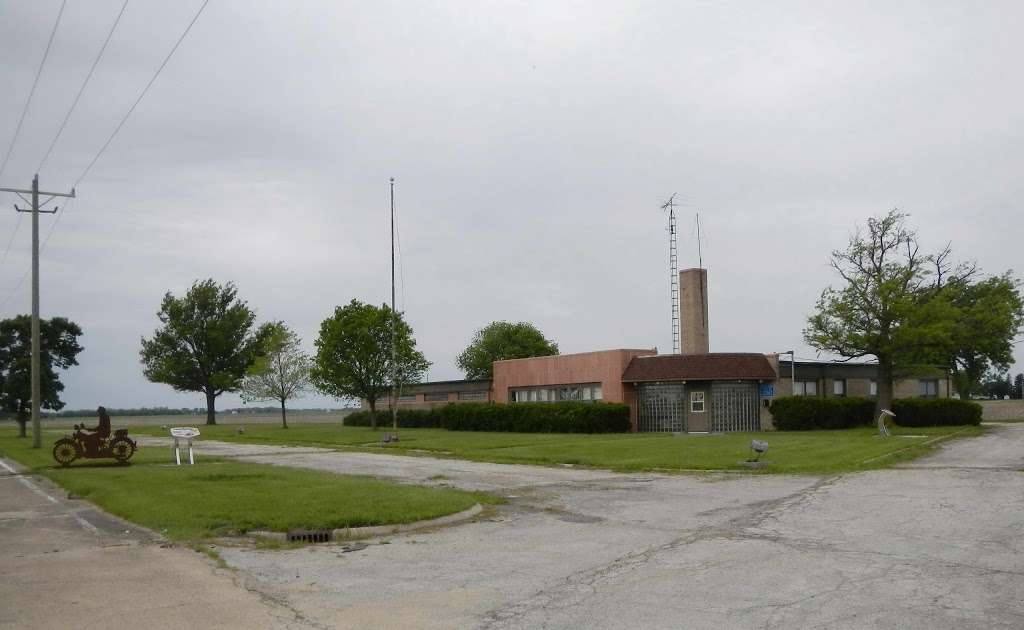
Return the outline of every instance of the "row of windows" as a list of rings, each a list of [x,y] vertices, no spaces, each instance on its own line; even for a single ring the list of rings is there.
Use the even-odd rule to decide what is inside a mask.
[[[793,395],[800,396],[818,396],[818,381],[814,380],[809,380],[803,381],[797,380],[794,385]],[[934,398],[938,396],[938,379],[919,379],[919,396],[927,398]],[[846,396],[847,390],[846,379],[836,379],[832,381],[832,396]],[[869,389],[869,396],[878,396],[877,387],[877,382],[871,379]]]
[[[603,396],[601,384],[597,383],[585,384],[564,385],[555,387],[535,387],[510,389],[509,394],[509,402],[547,402],[570,401],[601,401]]]
[[[487,391],[483,390],[477,391],[461,391],[456,393],[457,400],[464,401],[487,401]],[[424,402],[448,402],[450,394],[447,392],[441,393],[428,393],[424,394]],[[397,399],[399,403],[413,403],[417,402],[417,396],[414,394],[400,395]]]

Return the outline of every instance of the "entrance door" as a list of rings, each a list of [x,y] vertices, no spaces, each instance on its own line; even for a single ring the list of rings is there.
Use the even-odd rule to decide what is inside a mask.
[[[760,416],[758,388],[757,383],[746,381],[739,382],[713,382],[711,389],[711,410],[712,430],[716,432],[743,431],[760,431]]]
[[[686,392],[687,396],[685,403],[686,407],[686,422],[687,432],[709,433],[711,426],[711,393],[707,383],[700,382],[688,384]]]
[[[684,430],[684,389],[681,383],[646,383],[639,386],[638,399],[638,431],[643,432],[679,432]]]

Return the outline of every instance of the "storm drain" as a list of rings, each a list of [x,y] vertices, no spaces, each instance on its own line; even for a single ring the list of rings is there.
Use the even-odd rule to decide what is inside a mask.
[[[294,542],[323,543],[332,541],[333,535],[333,531],[329,529],[312,530],[304,529],[294,529],[287,532],[287,542]]]

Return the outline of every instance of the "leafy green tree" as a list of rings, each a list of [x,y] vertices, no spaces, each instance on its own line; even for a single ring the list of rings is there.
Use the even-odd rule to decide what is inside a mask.
[[[1014,392],[1012,397],[1018,399],[1024,399],[1024,373],[1018,373],[1014,380]]]
[[[1009,374],[1004,371],[997,371],[993,370],[985,374],[979,385],[976,389],[984,398],[1001,399],[1010,396],[1013,390],[1013,386]]]
[[[397,384],[420,382],[430,364],[417,348],[411,327],[403,320],[401,313],[395,313],[386,305],[376,307],[353,299],[348,305],[336,308],[334,314],[322,322],[316,348],[311,376],[314,386],[323,393],[338,398],[364,398],[375,413],[377,400],[386,395],[392,384],[392,369],[394,365]],[[395,330],[396,358],[392,363],[391,336],[393,325]],[[376,429],[376,413],[371,415],[372,427]]]
[[[966,281],[945,283],[944,289],[959,312],[957,325],[953,337],[954,346],[953,352],[943,360],[951,366],[954,385],[962,398],[968,398],[972,392],[976,391],[985,373],[990,369],[1000,373],[1008,370],[1013,361],[1013,341],[1024,322],[1024,305],[1019,290],[1019,283],[1008,272],[1000,276],[995,276],[976,282]]]
[[[457,363],[469,379],[487,379],[493,377],[493,361],[554,355],[560,353],[557,344],[546,338],[533,324],[525,322],[512,323],[505,321],[494,321],[476,332],[471,342],[457,358]]]
[[[866,233],[859,230],[852,236],[846,249],[832,252],[831,266],[844,282],[838,290],[831,287],[824,290],[817,303],[817,313],[809,317],[804,336],[810,346],[850,359],[873,356],[877,359],[879,368],[877,407],[884,408],[891,406],[894,379],[920,372],[940,357],[947,357],[954,351],[959,312],[944,287],[948,284],[967,282],[975,270],[962,264],[952,268],[948,263],[949,248],[932,255],[921,253],[915,233],[905,225],[906,215],[894,209],[884,216],[869,219]]]
[[[244,402],[276,400],[280,403],[283,428],[287,429],[286,406],[287,401],[298,396],[308,389],[311,364],[309,357],[301,350],[301,339],[281,321],[268,325],[269,332],[265,347],[266,355],[257,359],[251,367],[242,382],[241,395]]]
[[[29,418],[31,407],[31,316],[20,315],[0,322],[0,406],[6,413],[14,415],[19,425],[19,437],[26,437],[26,423]],[[49,320],[40,319],[40,408],[59,410],[65,406],[58,396],[65,388],[55,369],[65,370],[78,364],[76,357],[84,349],[77,343],[82,331],[80,327],[66,318],[56,317]]]
[[[223,393],[238,390],[247,371],[265,351],[265,343],[272,329],[270,324],[255,328],[255,314],[244,301],[238,299],[236,286],[231,281],[222,286],[210,279],[194,283],[185,295],[179,299],[169,292],[164,296],[158,316],[162,325],[149,340],[142,338],[140,354],[146,379],[170,385],[177,391],[203,392],[206,396],[208,425],[216,424],[215,399]]]

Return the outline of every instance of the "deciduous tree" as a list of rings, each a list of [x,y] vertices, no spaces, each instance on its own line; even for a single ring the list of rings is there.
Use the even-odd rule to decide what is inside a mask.
[[[236,286],[231,281],[222,286],[209,279],[194,283],[183,297],[177,298],[169,292],[164,296],[158,316],[162,325],[149,340],[143,338],[140,354],[146,378],[153,382],[169,384],[177,391],[204,392],[207,405],[207,425],[216,424],[215,399],[223,393],[238,390],[247,371],[265,351],[265,342],[271,331],[269,325],[255,328],[255,314],[244,301],[238,299]]]
[[[420,382],[430,364],[416,346],[411,327],[403,320],[401,313],[394,313],[386,304],[379,307],[353,300],[348,305],[336,308],[334,314],[322,322],[312,369],[312,382],[320,392],[339,398],[364,398],[375,413],[377,400],[386,395],[392,384],[392,369],[397,372],[397,384]],[[395,331],[396,359],[392,362],[391,338],[392,325]],[[372,427],[376,429],[376,413],[371,415]]]
[[[920,371],[940,357],[948,357],[953,351],[959,313],[944,286],[949,283],[967,282],[974,274],[973,267],[949,264],[949,247],[936,254],[922,254],[915,233],[905,225],[906,215],[894,209],[885,216],[869,219],[866,232],[858,230],[851,238],[846,249],[832,252],[831,266],[843,281],[841,287],[825,289],[818,300],[816,313],[810,317],[803,336],[812,347],[850,359],[873,356],[878,360],[878,408],[887,408],[891,404],[894,379]]]
[[[31,406],[31,316],[20,315],[0,322],[0,407],[6,412],[14,415],[19,424],[19,437],[25,437]],[[81,327],[65,318],[57,317],[48,320],[40,319],[40,408],[59,410],[65,406],[58,396],[65,388],[56,370],[64,370],[78,364],[76,357],[83,349],[77,340],[82,334]]]
[[[457,363],[469,379],[487,379],[493,377],[493,362],[500,360],[555,355],[559,353],[557,344],[547,338],[533,324],[525,322],[512,323],[505,321],[494,321],[476,332],[471,342],[457,358]]]
[[[245,402],[274,400],[280,403],[283,428],[287,429],[286,406],[287,401],[298,396],[308,389],[311,364],[308,356],[302,351],[300,338],[281,321],[269,325],[269,332],[265,348],[266,354],[255,361],[242,381],[241,396]]]
[[[1013,342],[1024,321],[1024,305],[1019,290],[1019,283],[1008,273],[975,282],[970,280],[946,283],[944,287],[958,311],[958,320],[953,339],[954,350],[943,362],[950,364],[953,375],[953,381],[960,396],[966,399],[978,388],[984,374],[989,370],[1000,372],[1008,370],[1013,361]]]

